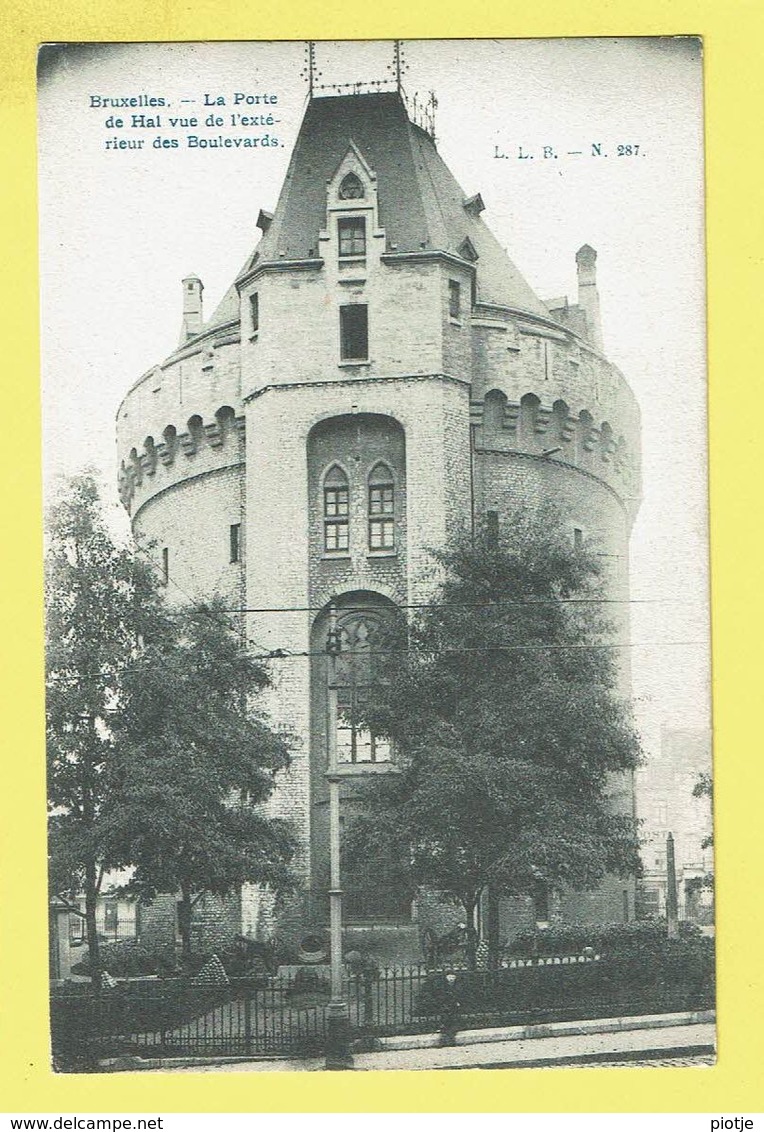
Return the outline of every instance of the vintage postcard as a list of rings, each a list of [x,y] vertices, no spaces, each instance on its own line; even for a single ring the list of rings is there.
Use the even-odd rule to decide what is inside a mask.
[[[694,37],[326,42],[49,43],[38,59],[41,323],[45,490],[51,1032],[53,1068],[61,1072],[180,1067],[421,1069],[533,1065],[713,1065],[715,1056],[714,891],[709,647],[702,41]]]

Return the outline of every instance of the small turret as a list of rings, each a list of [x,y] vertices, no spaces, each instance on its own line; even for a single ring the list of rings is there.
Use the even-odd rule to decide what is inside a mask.
[[[202,298],[203,284],[199,277],[195,275],[191,275],[184,278],[182,282],[183,292],[183,305],[182,324],[179,345],[183,345],[202,330],[203,324],[203,302]]]
[[[587,325],[587,337],[590,343],[599,351],[603,351],[599,298],[596,281],[596,266],[597,252],[590,246],[585,244],[576,252],[576,258],[578,281],[578,306],[585,316]]]

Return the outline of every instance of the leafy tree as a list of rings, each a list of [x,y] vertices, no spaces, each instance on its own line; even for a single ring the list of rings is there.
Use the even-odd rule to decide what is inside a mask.
[[[392,628],[378,644],[376,682],[367,699],[365,724],[396,744],[398,772],[362,782],[364,805],[348,834],[351,852],[362,853],[375,844],[403,845],[413,882],[449,893],[464,905],[469,961],[475,962],[474,912],[484,890],[529,896],[554,886],[584,889],[596,886],[607,872],[626,876],[639,871],[638,839],[632,818],[612,812],[609,795],[614,775],[636,767],[641,754],[628,707],[619,693],[619,660],[612,647],[613,628],[605,614],[603,558],[590,550],[574,548],[554,510],[519,511],[497,536],[457,543],[438,557],[442,580],[434,602]]]
[[[270,684],[266,668],[249,658],[219,605],[192,604],[179,610],[165,601],[151,568],[129,543],[120,546],[109,530],[94,474],[76,476],[49,514],[46,555],[46,708],[49,816],[49,872],[52,891],[73,899],[83,895],[90,970],[96,984],[101,974],[96,909],[103,878],[110,868],[135,866],[131,890],[150,896],[159,891],[181,892],[183,942],[188,952],[193,903],[204,892],[227,893],[245,880],[260,881],[279,891],[289,887],[293,842],[286,823],[269,819],[261,807],[273,790],[275,773],[288,764],[287,738],[272,731],[254,700]]]
[[[46,532],[46,733],[49,816],[49,876],[53,892],[71,897],[84,894],[86,933],[94,979],[98,978],[99,943],[96,922],[96,904],[108,856],[102,818],[103,807],[109,790],[107,768],[115,750],[111,722],[120,698],[121,677],[138,644],[139,636],[158,615],[158,602],[148,568],[126,546],[119,546],[108,529],[94,473],[86,472],[72,479],[66,490],[50,511]]]
[[[193,908],[203,893],[226,895],[246,881],[261,883],[280,893],[293,885],[289,864],[295,848],[289,823],[267,816],[263,806],[274,789],[276,773],[288,766],[288,737],[273,730],[255,700],[271,684],[267,668],[248,654],[219,601],[170,609],[123,674],[121,708],[115,731],[114,796],[119,803],[108,812],[109,837],[116,860],[135,869],[128,890],[149,898],[160,892],[180,892],[179,921],[185,960],[190,957]]]
[[[709,773],[703,772],[698,775],[692,793],[694,798],[708,798],[711,808],[713,801],[713,778]],[[712,867],[701,880],[701,886],[705,888],[714,888],[714,871]],[[701,846],[703,850],[713,848],[714,840],[712,831],[702,839]]]

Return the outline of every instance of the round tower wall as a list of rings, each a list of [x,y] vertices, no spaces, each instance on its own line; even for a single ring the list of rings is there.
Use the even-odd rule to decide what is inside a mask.
[[[167,596],[173,602],[219,597],[232,609],[242,609],[245,604],[244,576],[246,549],[244,521],[246,484],[243,465],[239,465],[185,478],[168,486],[143,504],[133,522],[133,531],[138,544],[155,564],[158,576],[166,584]],[[239,527],[234,537],[231,531],[233,526]]]
[[[609,484],[625,501],[634,517],[640,493],[640,416],[636,401],[620,370],[573,335],[549,326],[504,317],[495,312],[495,317],[473,317],[472,394],[472,423],[478,426],[478,443],[506,449],[520,449],[538,454],[560,447],[562,460],[577,465]],[[491,397],[501,402],[501,413],[489,412]]]
[[[243,462],[243,421],[240,392],[238,328],[232,328],[227,336],[205,337],[178,351],[164,365],[155,367],[141,378],[126,395],[117,413],[117,435],[120,498],[132,517],[154,496],[185,479]]]

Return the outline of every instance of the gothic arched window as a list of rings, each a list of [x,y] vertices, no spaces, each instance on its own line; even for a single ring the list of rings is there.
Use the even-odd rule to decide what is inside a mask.
[[[324,551],[331,553],[349,551],[349,492],[347,474],[335,463],[329,470],[324,478],[323,499]]]
[[[342,180],[340,185],[338,194],[339,198],[344,200],[351,199],[360,199],[365,196],[364,187],[359,177],[354,172],[349,172]]]
[[[372,611],[356,611],[345,614],[339,621],[340,651],[336,664],[337,698],[337,758],[339,763],[381,763],[390,761],[391,749],[389,740],[374,735],[361,721],[362,706],[373,682],[374,656],[374,642],[381,624],[381,615]]]
[[[393,475],[389,467],[381,461],[373,467],[368,480],[368,544],[371,551],[395,549],[395,489]]]

